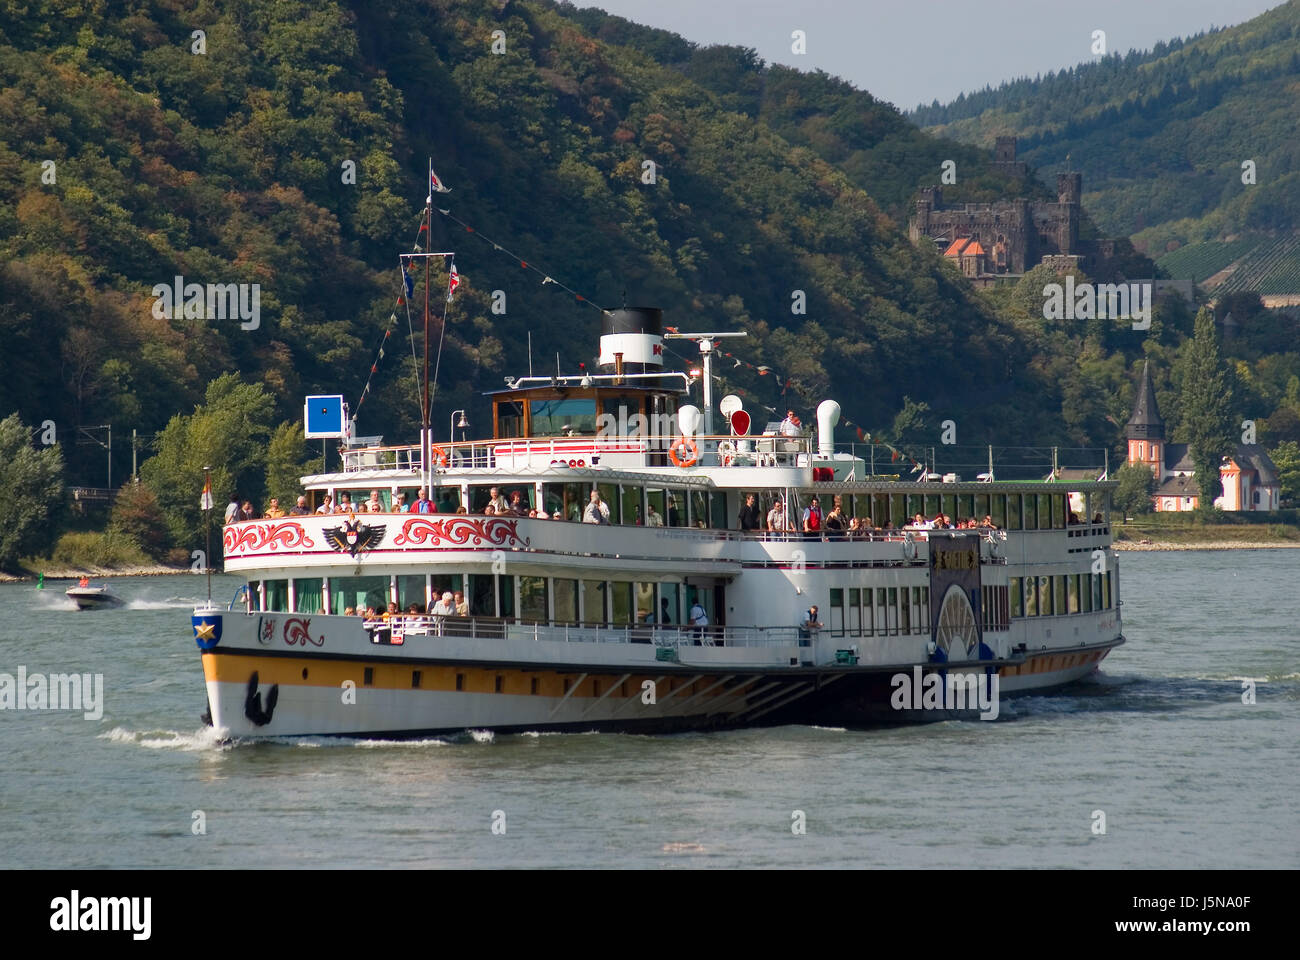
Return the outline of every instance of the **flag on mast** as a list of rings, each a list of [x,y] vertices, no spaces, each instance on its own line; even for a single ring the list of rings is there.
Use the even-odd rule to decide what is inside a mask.
[[[211,488],[211,483],[210,476],[205,476],[205,483],[202,491],[201,502],[201,510],[212,510],[214,505]]]
[[[447,188],[434,171],[430,167],[430,188],[432,192],[445,193],[451,192],[450,188]]]
[[[449,285],[448,289],[447,302],[452,303],[453,295],[460,283],[460,276],[456,270],[454,262],[452,260],[449,276]]]

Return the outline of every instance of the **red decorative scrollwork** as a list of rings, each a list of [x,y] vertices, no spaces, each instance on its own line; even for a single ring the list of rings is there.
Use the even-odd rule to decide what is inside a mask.
[[[324,646],[324,635],[317,639],[312,637],[309,632],[310,618],[290,618],[285,620],[283,631],[283,640],[288,645],[300,644],[305,647],[309,642],[316,646]]]
[[[529,546],[529,539],[518,536],[518,519],[450,517],[431,520],[416,516],[405,521],[402,530],[393,540],[395,546],[416,545],[487,546]]]
[[[281,548],[288,549],[296,547],[313,548],[315,544],[301,524],[293,521],[285,522],[253,523],[227,527],[223,534],[223,542],[226,555],[246,550],[257,551],[268,548],[274,551]]]

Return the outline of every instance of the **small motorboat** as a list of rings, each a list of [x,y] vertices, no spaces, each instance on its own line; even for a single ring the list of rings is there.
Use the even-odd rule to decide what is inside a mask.
[[[82,578],[76,586],[68,589],[65,594],[76,603],[80,610],[121,606],[123,601],[109,590],[106,585],[92,586],[87,578]]]

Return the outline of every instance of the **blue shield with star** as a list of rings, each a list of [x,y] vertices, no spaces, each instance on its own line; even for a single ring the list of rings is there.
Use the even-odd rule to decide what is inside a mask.
[[[220,641],[222,634],[222,619],[221,614],[193,614],[192,621],[195,641],[200,649],[206,651],[213,649]]]

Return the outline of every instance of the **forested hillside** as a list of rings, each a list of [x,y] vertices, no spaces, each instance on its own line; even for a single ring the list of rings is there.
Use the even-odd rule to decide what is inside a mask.
[[[940,141],[915,129],[890,107],[831,77],[763,65],[749,50],[705,47],[569,5],[491,0],[384,0],[376,3],[132,2],[98,6],[37,0],[0,6],[0,327],[10,362],[0,386],[0,413],[16,410],[28,426],[54,421],[73,484],[102,477],[103,450],[73,443],[76,424],[114,424],[115,436],[161,434],[143,471],[165,509],[177,516],[197,500],[200,466],[220,456],[215,494],[284,495],[307,451],[296,437],[303,393],[343,392],[357,409],[363,434],[411,440],[419,417],[397,256],[418,241],[427,157],[453,191],[435,199],[474,232],[436,215],[432,248],[456,250],[462,284],[448,313],[433,424],[466,407],[478,430],[488,421],[482,392],[527,369],[530,331],[535,366],[593,364],[601,305],[657,304],[675,326],[749,330],[723,380],[753,405],[810,407],[835,395],[851,424],[897,441],[934,443],[939,420],[955,419],[963,443],[1115,445],[1127,412],[1136,361],[1154,355],[1165,391],[1191,327],[1191,310],[1175,302],[1158,307],[1152,329],[1042,319],[1042,284],[1058,278],[1035,271],[1019,285],[980,295],[933,251],[909,244],[903,219],[915,187],[936,181],[941,160],[957,159],[962,173],[954,199],[1043,191],[1036,183],[1006,183],[990,171],[986,150]],[[158,319],[151,290],[179,275],[187,282],[261,284],[260,323],[252,330],[234,320]],[[1285,362],[1243,396],[1266,414],[1300,399],[1287,385],[1298,365]],[[119,443],[114,483],[127,474],[131,453]],[[585,300],[520,266],[526,259]],[[505,292],[506,313],[491,312],[496,290]],[[1160,407],[1177,427],[1176,397]],[[797,290],[806,296],[806,313],[791,311]]]
[[[1157,44],[1152,50],[1112,56],[1033,79],[1025,78],[963,96],[950,104],[919,107],[910,117],[926,131],[976,145],[990,145],[998,134],[1017,134],[1021,154],[1047,175],[1070,165],[1084,174],[1084,202],[1096,222],[1111,235],[1132,236],[1136,246],[1156,258],[1188,243],[1228,239],[1246,231],[1293,232],[1300,227],[1300,139],[1296,135],[1296,106],[1300,93],[1300,1],[1292,0],[1243,24],[1187,39]],[[1243,182],[1244,162],[1253,161],[1253,183]]]

